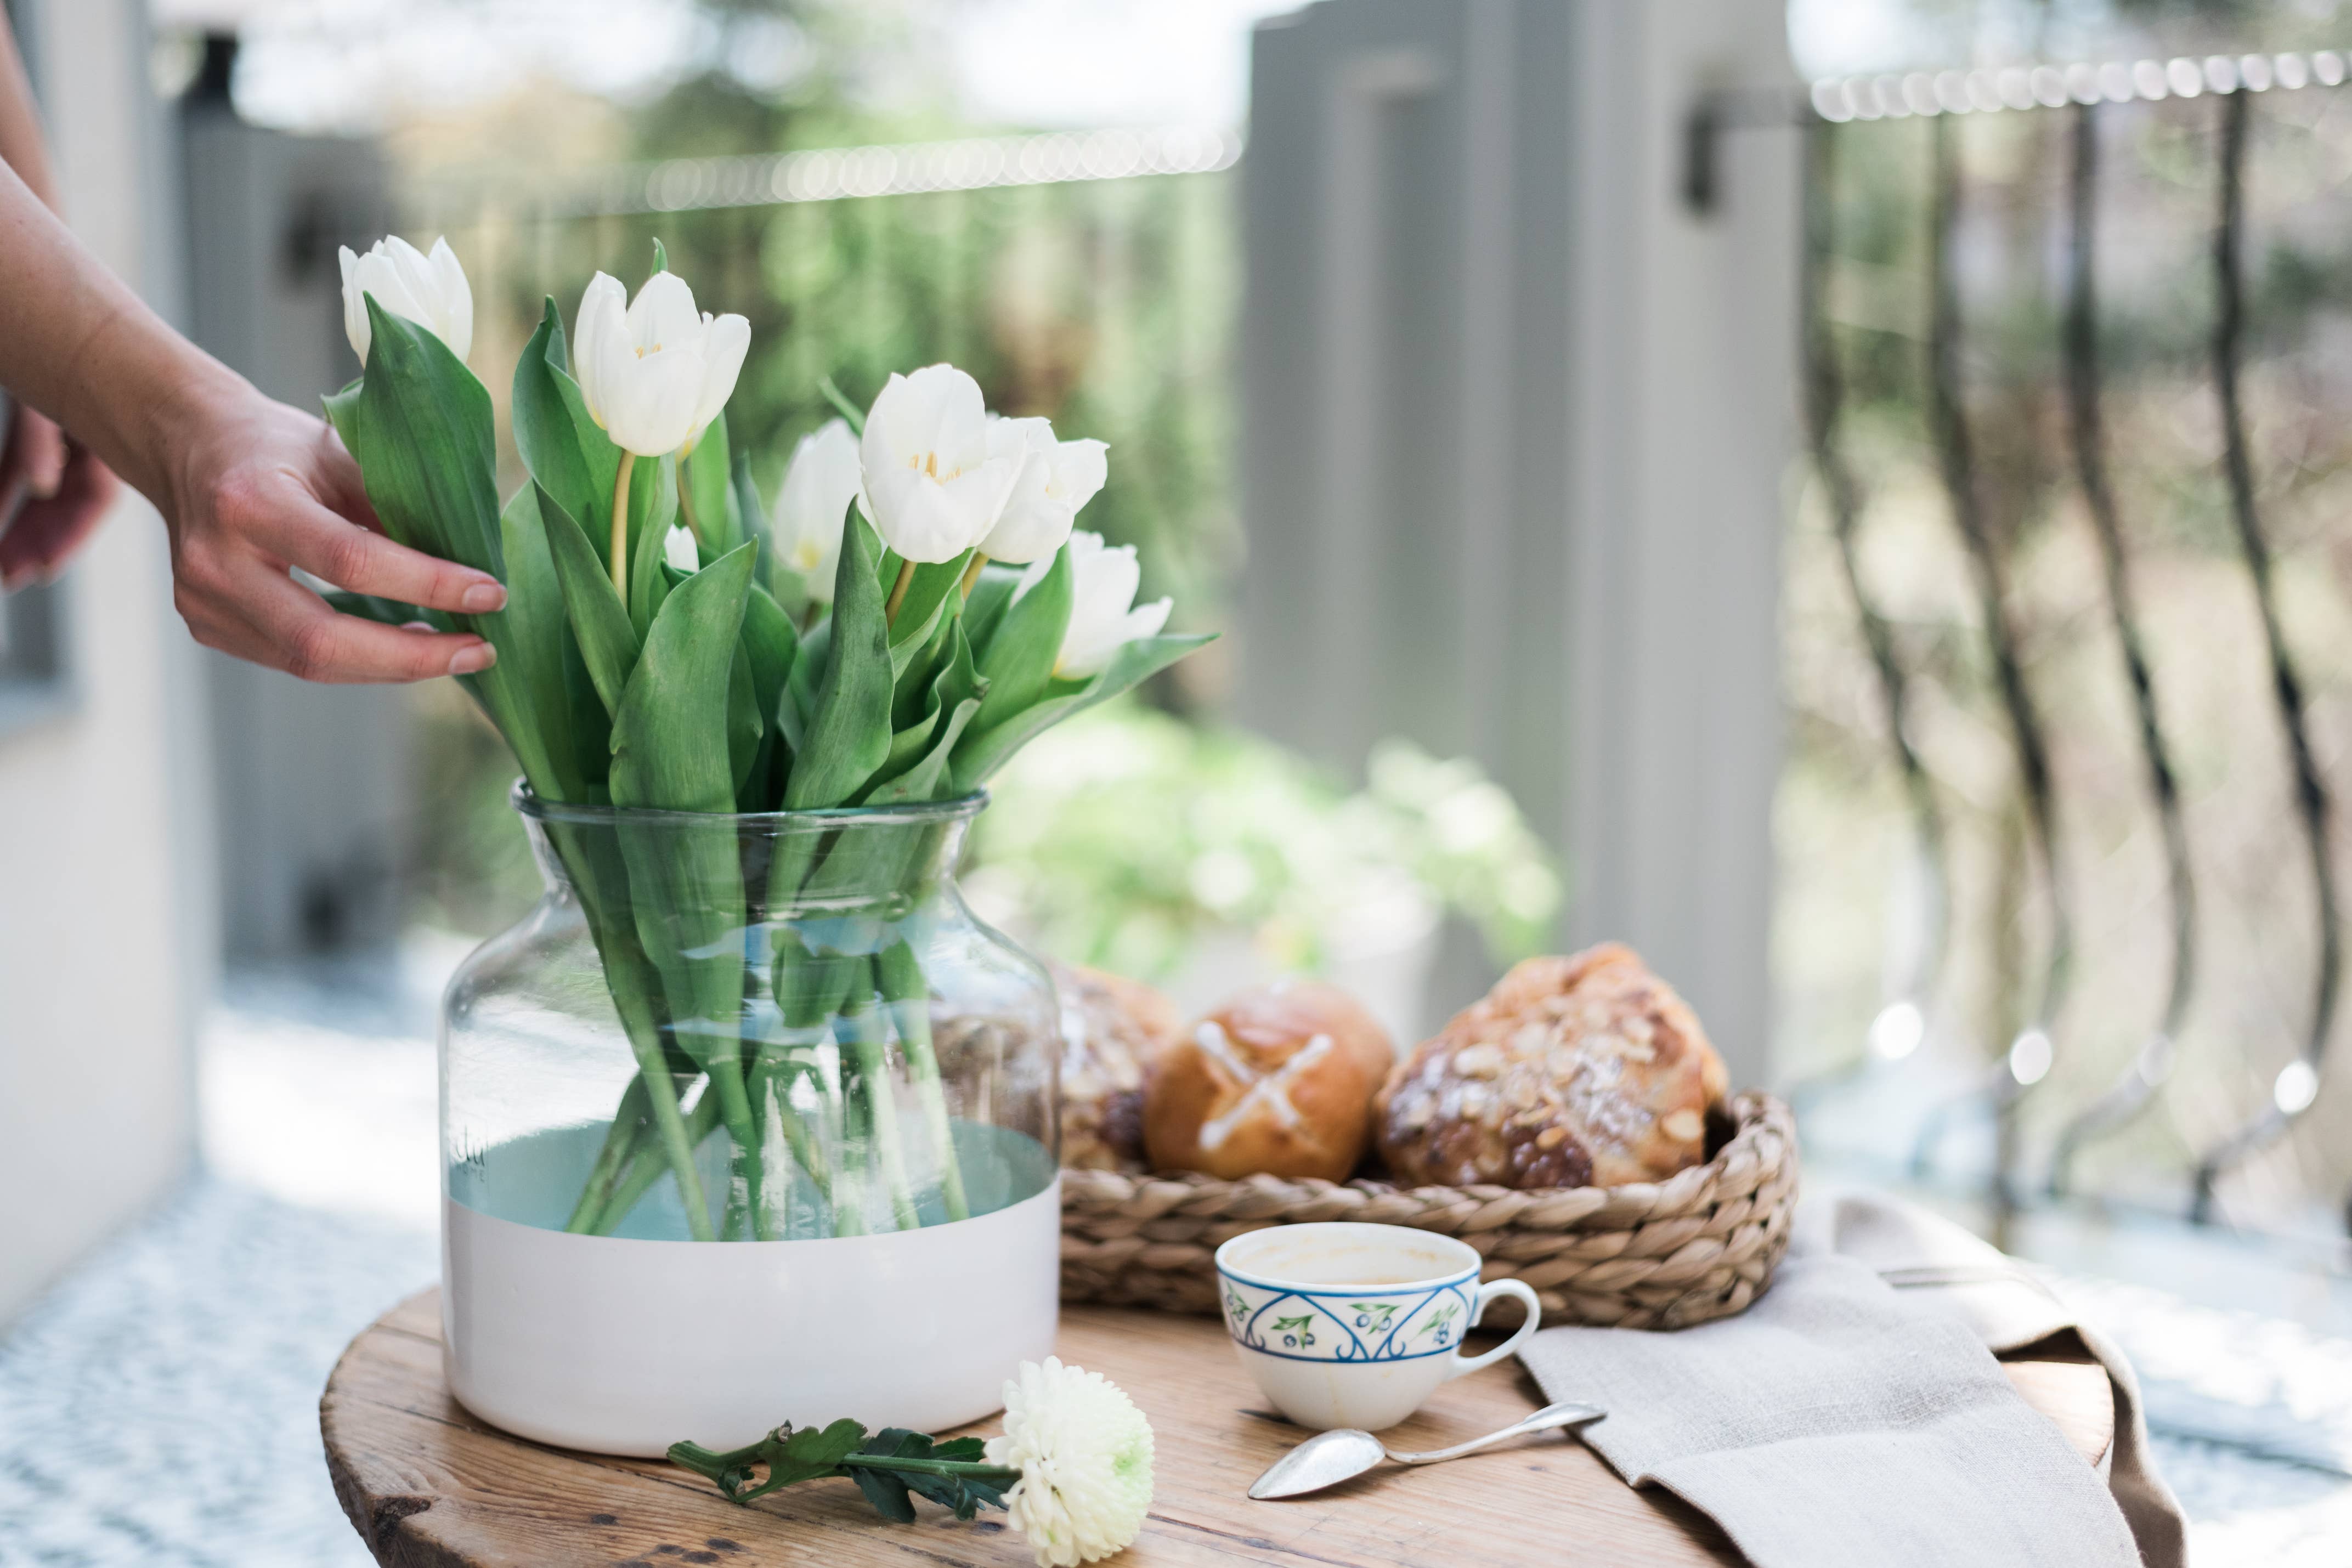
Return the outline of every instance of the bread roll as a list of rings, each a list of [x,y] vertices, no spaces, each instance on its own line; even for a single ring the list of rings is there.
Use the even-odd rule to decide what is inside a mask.
[[[1395,1059],[1394,1048],[1381,1027],[1354,999],[1327,985],[1294,978],[1246,992],[1199,1022],[1189,1036],[1157,1059],[1147,1077],[1144,1125],[1148,1152],[1155,1168],[1201,1171],[1228,1180],[1256,1174],[1343,1180],[1352,1174],[1370,1145],[1372,1101]]]
[[[1411,1185],[1496,1185],[1521,1188],[1614,1185],[1663,1178],[1706,1158],[1706,1113],[1725,1099],[1725,1067],[1686,1004],[1628,947],[1611,942],[1571,956],[1527,959],[1396,1068],[1379,1098],[1380,1147],[1394,1178]]]
[[[1143,1087],[1147,1064],[1181,1037],[1181,1019],[1172,1002],[1148,985],[1100,971],[1055,963],[1051,967],[1060,1002],[1063,1045],[1060,1071],[1062,1165],[1071,1167],[1139,1172],[1147,1168],[1143,1134]]]

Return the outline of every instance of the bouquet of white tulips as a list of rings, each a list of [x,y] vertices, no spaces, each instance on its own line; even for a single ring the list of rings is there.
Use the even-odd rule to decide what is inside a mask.
[[[884,893],[914,868],[877,864],[845,835],[779,836],[754,856],[732,813],[865,811],[966,796],[1049,725],[1133,686],[1208,639],[1162,634],[1170,602],[1136,607],[1137,562],[1073,524],[1108,476],[1102,443],[1057,440],[1045,420],[992,417],[972,378],[945,364],[892,376],[860,423],[839,418],[801,441],[785,473],[772,525],[723,415],[750,343],[743,317],[705,315],[661,254],[635,298],[601,272],[582,298],[570,351],[553,299],[513,371],[512,434],[530,478],[500,506],[490,396],[465,364],[473,317],[466,277],[445,242],[427,256],[389,239],[362,257],[343,251],[346,326],[364,374],[325,402],[385,528],[401,543],[493,573],[509,588],[503,611],[463,617],[340,594],[344,608],[388,621],[471,630],[496,647],[496,663],[463,682],[514,750],[529,790],[542,802],[616,809],[614,834],[549,830],[579,899],[637,1066],[570,1221],[574,1231],[608,1232],[656,1180],[672,1177],[696,1239],[782,1235],[768,1162],[796,1157],[813,1179],[887,1186],[895,1224],[919,1223],[899,1168],[830,1171],[776,1087],[805,1063],[743,1025],[755,988],[800,1038],[832,1028],[848,1054],[878,1058],[895,1030],[922,1123],[936,1132],[946,1218],[966,1213],[929,1035],[927,980]],[[829,895],[869,901],[819,947],[764,914]],[[721,1130],[730,1142],[730,1194],[714,1228],[693,1158],[697,1145]],[[845,1112],[881,1140],[900,1109],[870,1103]],[[867,1071],[834,1097],[888,1096],[888,1075]],[[864,1228],[864,1209],[835,1205],[839,1228]]]

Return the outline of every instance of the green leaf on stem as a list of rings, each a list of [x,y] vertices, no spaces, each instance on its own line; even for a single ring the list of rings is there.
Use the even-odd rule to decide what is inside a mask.
[[[963,639],[960,621],[950,622],[950,651],[932,685],[921,721],[893,737],[891,756],[877,774],[884,781],[867,789],[861,803],[877,806],[935,799],[946,782],[953,746],[981,710],[988,682],[977,674],[969,645]]]
[[[668,595],[654,621],[614,716],[611,782],[614,804],[688,811],[730,813],[734,800],[728,735],[729,686],[750,587],[752,551],[740,546]]]
[[[848,513],[836,577],[836,593],[825,672],[807,717],[805,744],[795,746],[795,762],[784,799],[787,810],[805,810],[838,806],[851,798],[886,760],[891,738],[889,717],[893,683],[882,591],[875,576],[880,540],[854,510]]]
[[[751,658],[746,643],[738,638],[729,677],[727,722],[730,771],[737,810],[745,810],[746,791],[761,755],[767,727],[761,711]]]
[[[661,569],[666,564],[667,534],[677,517],[677,464],[674,456],[664,456],[656,462],[642,458],[634,465],[630,496],[630,528],[631,555],[628,570],[629,613],[641,636],[647,632],[668,591],[668,581]]]
[[[1026,569],[991,562],[984,568],[966,601],[962,613],[968,636],[976,651],[985,653]]]
[[[587,672],[608,716],[617,716],[627,683],[640,655],[641,639],[583,528],[553,497],[542,489],[539,509],[567,615]]]
[[[800,648],[791,620],[755,578],[747,600],[741,639],[750,663],[755,706],[764,723],[761,753],[747,786],[739,791],[739,802],[750,800],[743,810],[768,810],[779,797],[778,767],[790,768],[791,749],[782,729],[787,684]]]
[[[1215,638],[1213,634],[1182,634],[1138,639],[1120,647],[1105,671],[1073,690],[1052,695],[992,727],[966,731],[952,758],[952,789],[961,794],[979,788],[1023,746],[1056,723],[1129,689]]]
[[[910,661],[931,641],[943,615],[950,613],[950,606],[961,607],[956,592],[970,559],[970,551],[945,562],[919,564],[910,577],[907,593],[891,625],[890,653],[894,680],[904,674]]]
[[[819,378],[818,391],[843,418],[854,434],[862,437],[865,423],[865,413],[852,402],[829,374]]]
[[[733,468],[727,422],[723,410],[704,430],[680,465],[679,484],[682,507],[707,558],[714,559],[742,542],[746,537],[737,527],[733,505]]]
[[[608,548],[610,512],[617,475],[619,450],[588,413],[580,387],[568,372],[566,340],[554,299],[545,299],[542,318],[515,368],[510,413],[517,448],[532,476],[584,530],[600,564],[609,573]]]
[[[1065,544],[1042,579],[1007,605],[978,664],[990,686],[976,724],[982,730],[998,726],[1037,703],[1050,681],[1072,612],[1074,573],[1070,547]]]
[[[754,580],[766,580],[773,569],[773,550],[766,508],[751,471],[748,454],[736,454],[730,472],[730,501],[739,538],[753,539],[760,544],[760,555]]]
[[[559,792],[551,798],[578,803],[588,799],[588,783],[581,766],[582,744],[575,727],[584,716],[599,730],[608,727],[604,714],[591,701],[589,715],[577,713],[567,676],[567,651],[572,636],[534,484],[525,484],[511,497],[499,518],[509,601],[502,613],[508,639],[499,660],[516,659],[515,673],[533,715]]]

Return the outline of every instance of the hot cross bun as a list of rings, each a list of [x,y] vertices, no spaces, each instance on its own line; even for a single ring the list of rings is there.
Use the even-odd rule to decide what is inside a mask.
[[[1147,1076],[1144,1134],[1152,1163],[1157,1168],[1201,1171],[1228,1180],[1258,1174],[1344,1181],[1370,1147],[1372,1101],[1396,1057],[1390,1037],[1361,1006],[1333,987],[1287,978],[1244,993],[1196,1024],[1189,1036],[1156,1060]]]
[[[1725,1067],[1689,1008],[1632,949],[1611,942],[1573,956],[1528,959],[1397,1066],[1380,1095],[1377,1117],[1381,1150],[1394,1178],[1408,1185],[1497,1185],[1519,1188],[1610,1185],[1661,1179],[1706,1158],[1706,1113],[1727,1095]]]

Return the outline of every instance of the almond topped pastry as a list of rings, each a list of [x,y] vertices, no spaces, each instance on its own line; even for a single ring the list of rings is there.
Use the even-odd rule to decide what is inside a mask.
[[[1520,1189],[1659,1180],[1705,1159],[1707,1112],[1727,1096],[1726,1069],[1688,1006],[1626,946],[1608,942],[1569,957],[1543,956],[1520,962],[1482,999],[1459,1014],[1396,1068],[1381,1094],[1375,1116],[1380,1147],[1394,1178],[1407,1185],[1498,1185]]]

